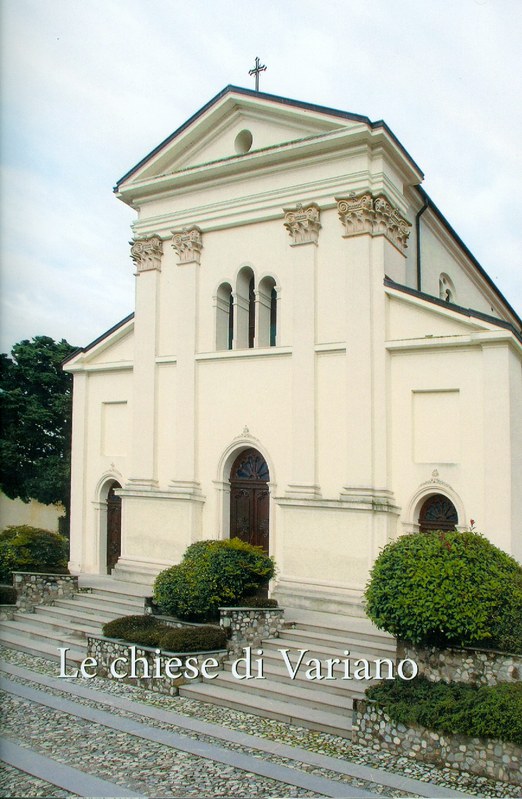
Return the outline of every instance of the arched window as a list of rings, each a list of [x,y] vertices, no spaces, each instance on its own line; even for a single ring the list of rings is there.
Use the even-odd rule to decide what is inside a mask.
[[[233,343],[234,300],[233,302],[232,286],[228,283],[222,283],[218,289],[215,300],[216,314],[216,350],[223,350],[232,349]]]
[[[239,271],[236,286],[234,314],[234,348],[239,349],[254,347],[256,333],[255,324],[255,283],[253,270],[250,267],[246,266]]]
[[[273,277],[266,277],[261,280],[256,297],[257,315],[258,319],[257,324],[257,332],[256,345],[261,347],[276,346],[277,342],[277,303],[278,299],[275,281]]]
[[[420,510],[419,517],[419,528],[420,532],[428,532],[440,530],[447,531],[454,530],[458,522],[458,516],[456,508],[451,501],[445,496],[441,494],[436,494],[427,498],[424,502]]]
[[[439,279],[439,297],[446,302],[451,303],[456,303],[456,294],[454,285],[450,277],[446,273],[441,273]]]

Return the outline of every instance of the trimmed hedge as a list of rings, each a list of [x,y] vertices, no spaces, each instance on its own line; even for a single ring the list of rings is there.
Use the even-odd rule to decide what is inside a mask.
[[[406,724],[417,724],[437,732],[495,739],[522,745],[522,683],[500,683],[495,686],[477,686],[461,683],[431,682],[422,676],[408,683],[400,679],[383,682],[366,690],[367,698],[375,701],[394,721]]]
[[[140,643],[146,646],[156,646],[161,634],[168,626],[160,622],[157,618],[151,615],[129,615],[131,616],[122,617],[115,619],[103,625],[102,632],[105,637],[122,639],[131,643]]]
[[[23,571],[65,573],[69,573],[67,567],[69,542],[65,537],[51,531],[26,525],[10,526],[0,532],[0,580],[10,580],[13,571]]]
[[[212,540],[197,542],[188,547],[181,563],[161,572],[156,579],[154,586],[154,600],[164,612],[191,621],[209,621],[217,618],[219,606],[238,605],[245,595],[253,594],[273,577],[275,569],[272,559],[263,552],[260,547],[255,547],[236,538],[224,540]]]
[[[102,629],[103,635],[107,637],[121,639],[129,643],[175,652],[195,652],[222,649],[226,649],[227,633],[222,628],[214,626],[203,626],[197,627],[185,626],[178,628],[174,628],[166,624],[156,617],[151,615],[137,615],[118,618],[105,624]]]
[[[17,602],[17,593],[16,589],[10,586],[0,585],[0,605],[15,605]]]
[[[269,608],[267,609],[279,607],[277,599],[255,596],[249,596],[247,597],[243,597],[239,600],[238,605],[239,607],[254,608]]]
[[[199,627],[192,627],[170,628],[168,632],[163,633],[160,639],[160,646],[162,650],[173,652],[192,652],[227,649],[227,635],[225,630],[219,627],[213,626],[201,626]]]
[[[367,615],[378,627],[398,637],[416,644],[438,647],[487,644],[493,647],[514,652],[522,652],[522,567],[512,558],[478,533],[453,531],[447,532],[438,531],[403,536],[387,545],[375,562],[365,594]]]

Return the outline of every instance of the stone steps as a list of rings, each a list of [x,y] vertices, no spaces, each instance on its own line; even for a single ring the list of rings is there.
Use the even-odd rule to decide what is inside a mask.
[[[68,648],[67,659],[79,663],[87,654],[86,636],[90,634],[100,635],[105,623],[122,616],[144,613],[143,585],[135,592],[133,586],[126,583],[119,585],[105,585],[107,579],[96,587],[88,588],[83,587],[73,598],[55,600],[54,604],[37,606],[34,613],[16,612],[12,621],[0,621],[0,641],[5,645],[31,654],[43,656],[55,660],[60,659],[59,647]]]
[[[232,674],[233,660],[228,660],[215,680],[189,684],[180,690],[181,695],[275,719],[350,738],[353,699],[363,697],[367,687],[375,683],[372,679],[354,680],[355,661],[360,659],[369,661],[372,675],[375,671],[372,661],[378,658],[388,658],[395,664],[396,644],[394,639],[376,629],[368,620],[358,617],[352,618],[330,614],[315,614],[298,611],[299,620],[287,622],[278,637],[262,640],[260,648],[264,654],[260,655],[256,647],[251,653],[253,678],[257,673],[256,658],[262,658],[264,679],[239,679]],[[292,666],[296,666],[300,650],[307,650],[303,663],[293,679],[279,649],[287,650]],[[307,677],[305,660],[316,657],[322,664],[320,675],[314,670]],[[343,662],[334,665],[330,673],[325,662],[328,658],[339,658]],[[345,659],[350,660],[350,673],[353,679],[345,679]],[[245,674],[241,660],[236,666],[238,675]],[[287,613],[290,620],[294,614],[293,609]],[[344,650],[349,650],[351,655],[344,657]],[[309,679],[310,676],[323,679]],[[385,667],[383,675],[388,675]]]
[[[345,718],[339,713],[324,711],[323,705],[311,706],[310,701],[305,704],[292,701],[292,696],[288,694],[284,700],[274,698],[275,694],[268,689],[265,697],[251,691],[239,690],[235,686],[225,687],[211,683],[195,683],[180,688],[180,695],[194,699],[293,724],[315,730],[345,737],[351,737],[351,711],[347,711]]]

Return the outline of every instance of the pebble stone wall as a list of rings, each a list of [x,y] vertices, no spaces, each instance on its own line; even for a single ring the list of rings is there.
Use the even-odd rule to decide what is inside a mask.
[[[398,657],[412,659],[418,664],[419,672],[432,682],[440,681],[472,683],[479,685],[496,685],[497,683],[519,681],[522,676],[522,655],[508,654],[486,649],[452,649],[422,648],[401,641],[398,647]]]
[[[278,637],[279,632],[283,626],[284,608],[259,608],[237,607],[228,607],[220,609],[220,625],[230,631],[228,646],[229,653],[232,658],[238,658],[244,655],[243,649],[249,646],[253,649],[260,648],[262,639]]]
[[[384,750],[421,761],[439,765],[443,763],[456,770],[488,777],[522,786],[522,747],[516,744],[489,739],[473,738],[461,735],[447,735],[429,730],[416,725],[408,726],[391,720],[384,711],[371,701],[358,699],[354,701],[354,708],[352,734],[352,743],[367,746],[372,750]]]
[[[14,614],[18,608],[16,605],[0,605],[0,621],[9,621],[14,619]]]
[[[167,675],[165,668],[166,662],[174,658],[179,658],[184,665],[188,657],[196,658],[199,667],[206,658],[215,658],[218,662],[218,667],[211,669],[211,674],[220,670],[227,654],[225,650],[215,650],[207,652],[186,654],[166,653],[162,652],[158,655],[155,648],[140,646],[101,636],[87,636],[87,654],[96,660],[96,665],[93,669],[98,677],[105,677],[120,683],[127,683],[142,688],[170,696],[177,696],[179,692],[179,687],[194,680],[182,676],[173,679]],[[148,665],[148,677],[144,676],[116,678],[110,669],[110,665],[119,657],[124,657],[128,661],[119,663],[115,666],[119,674],[129,668],[130,656],[131,651],[130,647],[135,647],[136,658],[144,658]],[[136,673],[143,675],[142,666],[137,664]],[[183,666],[177,670],[172,663],[172,670],[183,671]],[[156,667],[161,676],[154,677]]]
[[[73,575],[33,573],[25,572],[13,572],[13,585],[17,592],[18,610],[22,612],[32,612],[37,605],[51,605],[58,599],[69,598],[78,592],[78,577]]]

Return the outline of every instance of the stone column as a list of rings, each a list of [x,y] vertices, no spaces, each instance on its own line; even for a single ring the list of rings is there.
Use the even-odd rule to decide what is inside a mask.
[[[299,498],[313,498],[320,495],[320,489],[316,482],[316,399],[315,382],[316,360],[315,352],[316,334],[316,282],[318,237],[320,228],[320,211],[317,205],[310,203],[304,207],[299,203],[295,209],[285,209],[284,224],[291,237],[294,296],[292,353],[292,452],[291,479],[286,490],[287,496]]]

